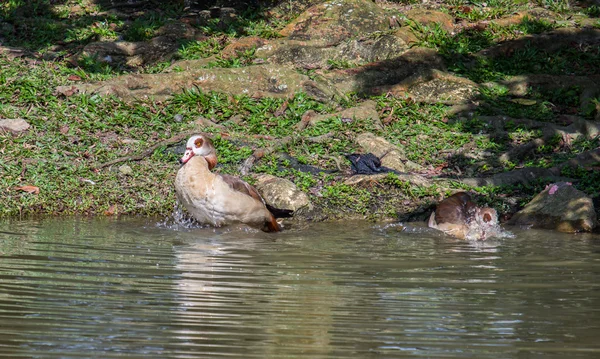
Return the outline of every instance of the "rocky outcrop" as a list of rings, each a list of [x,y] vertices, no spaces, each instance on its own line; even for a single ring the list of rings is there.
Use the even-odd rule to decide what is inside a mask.
[[[534,228],[539,228],[550,229],[568,233],[579,232],[588,232],[593,230],[597,224],[596,212],[591,198],[575,188],[569,182],[560,182],[554,184],[548,185],[546,189],[539,194],[520,211],[515,214],[509,221],[508,224],[530,226]]]
[[[388,94],[412,99],[418,102],[455,104],[469,102],[478,86],[468,80],[445,73],[444,62],[434,49],[413,47],[417,40],[409,27],[395,28],[398,24],[390,21],[390,15],[370,0],[329,0],[310,7],[281,31],[283,38],[267,40],[256,37],[242,38],[230,44],[217,55],[207,59],[178,61],[172,64],[164,73],[127,75],[96,84],[78,84],[67,87],[59,87],[57,91],[68,96],[77,92],[108,95],[115,95],[128,101],[149,98],[162,100],[185,89],[195,88],[237,95],[245,94],[255,97],[287,97],[301,91],[318,100],[325,102],[342,98],[352,92],[364,95]],[[193,27],[183,20],[165,26],[158,31],[159,36],[147,42],[98,42],[87,45],[82,53],[111,64],[124,64],[130,67],[141,66],[167,58],[176,51],[179,39],[194,39],[197,35]],[[253,64],[242,68],[214,68],[216,58],[231,59],[256,48]],[[446,14],[415,12],[415,17],[426,24],[428,15],[435,14],[446,27],[452,25]],[[294,68],[321,69],[309,78],[296,72]]]
[[[179,72],[155,74],[136,74],[123,76],[103,82],[80,84],[73,86],[59,86],[57,91],[66,95],[74,89],[80,93],[107,95],[115,95],[126,100],[153,98],[157,100],[163,100],[186,89],[198,88],[204,91],[216,91],[239,95],[245,94],[256,97],[268,96],[273,97],[286,98],[302,91],[322,101],[328,101],[336,96],[330,89],[289,68],[272,65],[258,65],[241,68],[219,68],[197,69],[184,72]]]
[[[256,56],[272,63],[283,64],[292,64],[297,67],[308,69],[327,68],[339,63],[351,66],[355,66],[377,61],[392,59],[402,54],[410,49],[410,42],[393,34],[384,34],[376,37],[366,37],[348,40],[334,46],[322,46],[319,42],[282,39],[273,40],[256,50]]]
[[[336,63],[353,66],[394,58],[399,56],[410,49],[411,37],[389,33],[390,27],[389,16],[378,6],[371,1],[365,0],[330,0],[311,7],[305,11],[280,32],[285,38],[270,41],[263,46],[257,49],[256,56],[272,63],[289,64],[307,69],[324,68],[332,66]]]
[[[327,46],[336,45],[347,39],[367,35],[379,31],[385,31],[389,29],[388,17],[384,10],[371,1],[367,0],[329,0],[311,7],[305,11],[297,18],[283,29],[280,33],[291,40],[312,41],[314,45]]]

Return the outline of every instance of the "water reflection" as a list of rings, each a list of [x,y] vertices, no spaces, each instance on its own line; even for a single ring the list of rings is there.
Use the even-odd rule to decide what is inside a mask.
[[[193,358],[227,356],[246,358],[271,358],[394,357],[398,356],[504,358],[527,356],[592,357],[599,356],[600,313],[597,309],[600,267],[599,241],[589,236],[577,236],[516,229],[514,238],[480,242],[457,241],[418,225],[404,227],[364,223],[318,224],[296,228],[277,235],[233,229],[178,228],[137,220],[51,220],[38,222],[11,222],[0,225],[0,346],[7,357]]]

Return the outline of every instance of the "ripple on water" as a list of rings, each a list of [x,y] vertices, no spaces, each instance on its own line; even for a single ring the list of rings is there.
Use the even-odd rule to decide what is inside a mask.
[[[357,222],[299,225],[276,235],[233,228],[213,229],[139,219],[57,219],[31,222],[7,222],[0,225],[0,357],[111,358],[210,358],[222,356],[245,358],[424,357],[508,358],[538,356],[579,358],[599,356],[600,312],[596,307],[600,296],[600,253],[597,241],[587,237],[514,229],[514,237],[482,242],[455,240],[419,224],[374,224]]]

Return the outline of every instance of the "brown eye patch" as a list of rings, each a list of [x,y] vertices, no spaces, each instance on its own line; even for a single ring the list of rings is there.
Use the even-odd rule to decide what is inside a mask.
[[[194,141],[195,146],[199,148],[200,147],[202,147],[203,143],[203,139],[201,138],[199,138]]]

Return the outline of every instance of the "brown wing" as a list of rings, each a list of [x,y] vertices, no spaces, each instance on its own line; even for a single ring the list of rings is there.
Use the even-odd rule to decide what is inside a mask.
[[[439,203],[435,212],[435,219],[438,224],[443,223],[463,224],[468,222],[473,215],[476,209],[476,205],[471,200],[470,196],[464,192],[458,192]]]
[[[256,190],[255,188],[244,181],[236,177],[229,175],[224,174],[219,176],[233,189],[237,191],[245,194],[263,203],[264,205],[265,201]]]

